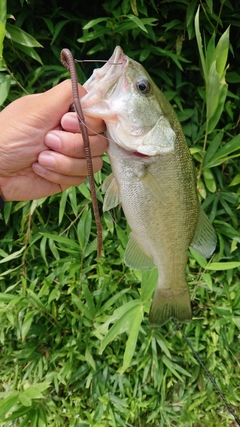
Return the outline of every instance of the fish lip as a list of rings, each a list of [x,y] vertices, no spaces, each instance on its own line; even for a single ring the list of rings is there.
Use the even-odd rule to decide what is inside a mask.
[[[116,46],[112,55],[104,66],[98,69],[94,70],[92,75],[83,85],[85,89],[89,92],[93,89],[94,92],[98,86],[103,87],[105,82],[107,87],[108,87],[110,83],[116,81],[119,77],[124,71],[128,64],[128,57],[124,53],[120,46]],[[103,97],[104,92],[106,92],[102,89],[100,92]]]

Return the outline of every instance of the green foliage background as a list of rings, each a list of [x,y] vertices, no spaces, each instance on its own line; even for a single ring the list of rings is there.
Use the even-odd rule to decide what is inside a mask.
[[[236,426],[172,321],[158,329],[150,328],[147,317],[156,280],[156,270],[143,273],[127,269],[122,261],[129,230],[121,210],[115,209],[111,217],[106,213],[101,215],[104,232],[104,256],[96,262],[96,228],[92,216],[88,182],[76,188],[72,188],[58,195],[32,202],[6,203],[0,221],[1,244],[0,253],[0,426],[57,427],[63,425],[74,427],[142,426]],[[240,4],[229,0],[219,2],[190,0],[107,0],[103,1],[17,0],[0,1],[0,103],[3,107],[22,95],[46,90],[69,76],[59,61],[61,48],[69,47],[76,58],[108,59],[116,45],[121,45],[126,54],[144,65],[176,110],[184,130],[197,169],[199,197],[217,232],[219,243],[213,259],[207,262],[191,250],[187,271],[192,299],[194,318],[183,330],[240,418],[240,286],[239,214],[240,174],[239,156]],[[96,175],[100,210],[102,202],[101,184],[111,169],[106,155],[103,170]],[[93,65],[78,66],[79,81],[83,83],[92,73]],[[199,4],[199,29],[195,18]],[[227,37],[230,24],[230,45]]]

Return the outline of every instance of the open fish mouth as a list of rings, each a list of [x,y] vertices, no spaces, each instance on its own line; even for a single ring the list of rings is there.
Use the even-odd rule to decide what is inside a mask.
[[[124,70],[128,65],[129,59],[124,53],[120,46],[116,46],[112,55],[104,66],[98,69],[94,69],[92,76],[85,82],[84,86],[87,91],[96,90],[96,86],[100,85],[105,88],[105,81],[107,87],[111,86],[111,82],[116,81],[119,77],[124,71]]]

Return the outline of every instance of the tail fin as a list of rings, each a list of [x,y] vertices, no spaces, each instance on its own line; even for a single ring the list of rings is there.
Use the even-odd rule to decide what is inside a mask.
[[[161,288],[157,287],[153,299],[150,311],[149,317],[149,321],[151,325],[160,326],[166,323],[169,319],[173,317],[180,321],[187,321],[191,320],[192,316],[189,291],[188,287],[180,288],[181,289]]]

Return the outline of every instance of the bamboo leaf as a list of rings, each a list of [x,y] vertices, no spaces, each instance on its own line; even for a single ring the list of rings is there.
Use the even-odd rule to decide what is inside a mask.
[[[200,58],[203,72],[205,81],[207,81],[207,73],[206,64],[203,51],[202,40],[199,24],[199,18],[200,6],[199,6],[196,13],[195,18],[195,29],[197,42]]]
[[[2,420],[3,421],[5,417],[12,408],[17,402],[19,398],[19,393],[15,393],[8,396],[6,397],[0,401],[0,420]]]
[[[25,31],[18,27],[7,22],[6,27],[6,37],[19,44],[28,47],[43,47],[36,39],[29,34],[25,32]]]
[[[129,324],[133,314],[134,313],[136,312],[136,306],[137,306],[141,305],[139,300],[137,301],[133,301],[134,304],[128,305],[130,304],[126,304],[124,308],[124,313],[114,324],[103,339],[101,343],[100,355],[101,354],[102,354],[107,345],[112,341],[119,335],[123,333],[128,330],[129,330]]]
[[[122,367],[117,371],[121,374],[127,370],[131,363],[136,347],[137,340],[139,333],[140,326],[142,322],[143,318],[143,306],[139,305],[132,311],[132,315],[131,319],[129,323],[129,335],[127,340],[126,347],[124,352],[123,363]]]
[[[207,265],[206,268],[207,270],[220,271],[229,270],[240,267],[240,262],[214,262],[212,263]]]

